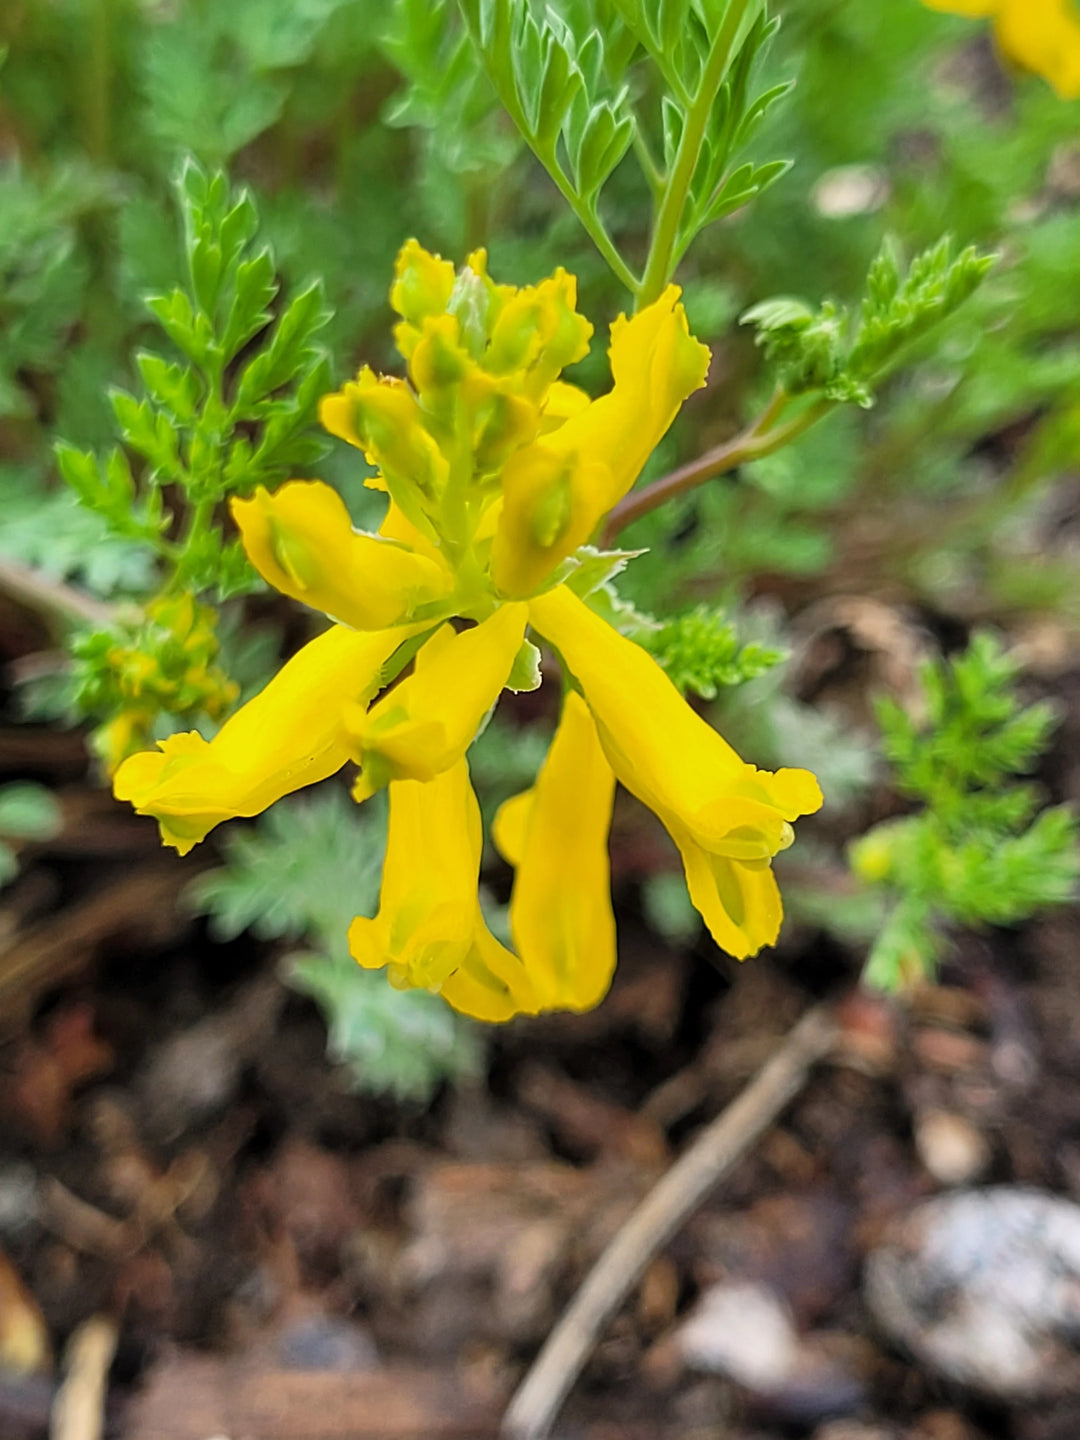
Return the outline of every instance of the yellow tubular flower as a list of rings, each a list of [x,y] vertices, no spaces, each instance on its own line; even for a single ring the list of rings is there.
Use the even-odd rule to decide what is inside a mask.
[[[572,412],[558,428],[512,455],[502,474],[503,505],[492,552],[492,577],[499,593],[520,598],[536,592],[560,562],[590,538],[602,518],[632,486],[653,449],[670,426],[685,398],[704,384],[710,352],[690,335],[678,288],[670,285],[659,299],[629,320],[622,316],[612,325],[610,355],[614,385],[607,395]]]
[[[496,375],[521,375],[524,394],[537,401],[542,399],[563,368],[587,355],[593,326],[576,312],[577,280],[560,267],[552,275],[535,286],[525,287],[506,300],[492,326],[489,347],[484,358],[486,368]]]
[[[159,822],[163,842],[185,854],[217,824],[232,817],[256,815],[286,794],[332,775],[350,756],[341,720],[344,703],[364,704],[379,687],[383,668],[393,651],[419,627],[406,627],[368,635],[336,626],[302,648],[259,694],[229,719],[210,743],[195,732],[176,734],[159,743],[159,749],[130,756],[115,773],[114,792],[119,799],[130,801],[138,813],[153,815]]]
[[[558,428],[567,420],[587,409],[592,402],[586,392],[577,387],[565,382],[557,381],[549,388],[541,422],[541,433],[546,434]]]
[[[596,721],[601,745],[618,779],[658,815],[681,850],[692,899],[719,945],[740,959],[775,941],[782,914],[779,896],[768,862],[792,840],[791,820],[820,808],[821,792],[813,775],[801,770],[760,771],[742,761],[733,749],[685,702],[662,669],[643,649],[619,634],[564,586],[530,602],[530,619],[538,631],[556,647],[582,691]]]
[[[430,254],[414,239],[409,239],[401,249],[395,265],[395,277],[390,293],[390,305],[402,318],[402,324],[395,328],[395,338],[402,353],[408,358],[424,318],[444,313],[454,289],[455,273],[453,263]]]
[[[544,1009],[588,1010],[598,1004],[608,990],[616,962],[615,924],[611,906],[607,842],[616,780],[601,747],[590,711],[578,693],[567,693],[559,728],[534,787],[506,802],[497,813],[493,834],[501,854],[517,869],[510,904],[510,924],[516,948]]]
[[[505,605],[480,624],[458,634],[446,624],[426,643],[417,655],[414,672],[367,710],[359,706],[349,707],[345,718],[354,757],[362,768],[352,794],[359,803],[394,779],[431,780],[461,759],[506,682],[523,639],[528,612],[524,604]]]
[[[610,331],[611,390],[596,401],[558,376],[587,352],[592,326],[576,309],[576,281],[562,269],[531,287],[496,285],[479,250],[459,270],[411,240],[399,254],[391,296],[408,379],[377,376],[369,367],[319,406],[324,427],[363,451],[380,473],[365,483],[389,494],[378,534],[357,533],[338,494],[319,481],[295,481],[232,504],[245,549],[260,574],[276,588],[340,622],[298,655],[208,743],[195,734],[178,735],[124,762],[115,774],[115,793],[159,820],[164,841],[185,852],[222,819],[255,814],[291,790],[325,777],[351,758],[361,767],[352,793],[358,802],[389,786],[389,832],[379,911],[350,927],[351,951],[365,968],[388,968],[393,984],[433,989],[461,1012],[491,1023],[551,1009],[586,1010],[603,999],[616,964],[607,841],[616,778],[657,813],[681,850],[691,896],[719,944],[740,958],[776,939],[782,913],[770,860],[792,840],[791,821],[822,804],[817,782],[805,771],[760,772],[747,763],[687,705],[657,663],[560,582],[606,514],[627,493],[686,398],[705,382],[710,352],[690,334],[677,286]],[[500,808],[495,841],[515,870],[509,915],[516,955],[489,933],[478,906],[481,824],[464,757],[503,689],[534,688],[539,681],[536,647],[524,638],[530,624],[558,650],[572,684],[551,749],[532,787]],[[166,677],[172,692],[218,705],[212,657],[192,616]],[[156,662],[137,647],[125,660],[124,708],[142,711]],[[408,640],[391,673],[416,651],[413,671],[379,695],[393,653]],[[117,726],[113,745],[133,743]]]
[[[390,539],[355,531],[341,496],[323,482],[290,481],[271,494],[260,486],[250,500],[232,500],[230,509],[239,529],[246,553],[259,574],[279,591],[357,630],[381,630],[407,621],[417,608],[448,598],[455,584],[450,571],[427,555],[417,554]]]
[[[379,907],[376,918],[356,917],[349,930],[350,953],[369,970],[387,967],[390,981],[399,988],[414,987],[440,992],[456,1008],[481,1020],[501,1021],[523,1011],[533,1013],[538,1008],[532,987],[520,963],[490,935],[480,911],[477,892],[482,843],[480,813],[463,758],[429,782],[397,781],[389,786],[390,817]]]
[[[365,366],[354,381],[346,385],[342,391],[322,398],[319,407],[319,419],[328,432],[363,450],[367,461],[381,470],[384,485],[413,524],[433,538],[436,533],[430,518],[449,477],[449,463],[424,425],[422,412],[415,397],[402,379],[378,377]]]
[[[1074,0],[923,0],[930,8],[971,17],[993,17],[995,39],[1002,53],[1021,67],[1044,77],[1063,99],[1080,98],[1080,10]]]

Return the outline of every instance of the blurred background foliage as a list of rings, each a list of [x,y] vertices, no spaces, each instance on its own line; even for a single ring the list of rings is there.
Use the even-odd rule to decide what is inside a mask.
[[[486,242],[494,271],[529,281],[562,263],[582,277],[583,309],[603,320],[626,300],[496,105],[489,85],[466,54],[460,23],[449,4],[375,6],[362,0],[170,5],[121,0],[15,0],[0,17],[0,39],[9,49],[0,84],[0,267],[3,326],[0,353],[5,552],[78,575],[100,593],[139,591],[146,578],[136,556],[91,543],[95,522],[64,498],[44,526],[35,501],[55,485],[48,440],[100,446],[113,438],[107,387],[134,382],[132,355],[149,331],[142,295],[174,284],[182,262],[169,182],[184,151],[254,187],[264,236],[289,287],[321,276],[332,317],[325,334],[338,378],[364,359],[389,364],[385,281],[400,241],[413,232],[452,255]],[[966,612],[1034,603],[1077,603],[1066,556],[1042,555],[1038,527],[1049,481],[1070,463],[1080,422],[1076,409],[1080,163],[1073,110],[1036,79],[1013,86],[973,27],[899,0],[868,7],[842,0],[789,0],[767,62],[769,80],[798,79],[792,95],[771,109],[756,150],[793,158],[792,173],[700,239],[681,272],[694,326],[717,351],[710,390],[653,463],[654,472],[729,433],[764,402],[767,379],[736,316],[773,293],[856,302],[870,259],[888,233],[911,255],[946,232],[1000,252],[992,280],[891,388],[875,414],[835,416],[801,442],[629,532],[628,543],[676,537],[679,563],[637,564],[627,578],[636,598],[684,599],[696,573],[738,588],[765,572],[799,578],[855,569],[893,578],[922,598]],[[649,199],[628,165],[620,167],[606,197],[615,229],[643,240]],[[583,380],[603,372],[602,347],[595,346]],[[926,544],[925,507],[935,510],[934,544]]]
[[[850,834],[867,823],[876,765],[872,720],[799,699],[780,659],[796,645],[788,617],[811,600],[857,592],[904,606],[952,643],[972,624],[1051,614],[1071,627],[1080,617],[1077,460],[1080,444],[1080,151],[1075,110],[1037,79],[1006,74],[981,29],[905,0],[779,0],[780,29],[763,62],[762,85],[796,84],[769,112],[745,154],[755,164],[791,159],[791,170],[702,234],[679,272],[693,328],[715,351],[708,391],[695,397],[645,473],[653,478],[733,435],[765,407],[775,378],[742,314],[773,295],[857,307],[871,260],[888,236],[908,258],[947,235],[997,253],[997,263],[979,291],[880,388],[875,408],[841,407],[788,447],[712,481],[628,527],[619,543],[648,550],[619,578],[622,596],[663,623],[650,642],[756,762],[811,764]],[[562,265],[580,277],[581,309],[602,329],[627,302],[618,284],[508,119],[474,57],[458,7],[446,0],[8,0],[0,9],[0,548],[15,585],[23,565],[103,601],[143,603],[154,591],[154,549],[80,504],[58,474],[54,443],[100,453],[116,442],[112,387],[141,394],[137,352],[163,344],[143,297],[183,283],[185,253],[172,186],[183,155],[250,188],[285,306],[321,280],[327,373],[338,384],[363,361],[392,370],[387,290],[395,252],[410,234],[455,259],[484,243],[495,276],[524,284]],[[367,1054],[366,1081],[417,1094],[438,1075],[369,1059],[391,1047],[382,1013],[401,1014],[404,1047],[437,1018],[422,996],[373,1016],[378,1043],[364,1052],[339,984],[373,980],[344,967],[319,916],[293,909],[262,928],[323,946],[296,971],[337,1022],[337,1053]],[[292,826],[275,816],[228,847],[229,875],[200,892],[224,932],[256,918],[258,889],[289,869]],[[296,617],[231,600],[220,619],[221,664],[245,694],[266,675]],[[604,215],[629,256],[645,258],[650,191],[635,166],[620,163],[603,192]],[[487,734],[475,768],[486,807],[507,775],[527,775],[537,748],[533,727],[502,724]],[[296,451],[294,470],[338,483],[361,523],[372,517],[356,454],[337,444],[322,460]],[[690,934],[694,917],[665,874],[647,884],[646,910],[665,934]],[[662,101],[653,72],[633,63],[624,77],[658,154],[664,145]],[[433,1048],[450,1072],[476,1065],[475,1043],[447,1032]],[[328,850],[344,818],[313,797],[309,842]],[[602,14],[619,31],[610,0],[559,0],[563,16]],[[73,685],[37,686],[35,704],[73,713]],[[360,874],[380,840],[376,815],[353,820],[370,832],[351,861]],[[812,905],[804,913],[852,930],[852,907]],[[588,387],[604,383],[602,344],[573,377]],[[823,854],[838,845],[825,822]],[[345,884],[329,866],[325,886]]]

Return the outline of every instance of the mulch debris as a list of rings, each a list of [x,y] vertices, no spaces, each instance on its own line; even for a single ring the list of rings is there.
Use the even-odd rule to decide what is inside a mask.
[[[57,841],[42,845],[0,905],[0,1434],[7,1440],[43,1440],[69,1340],[96,1316],[116,1325],[104,1433],[115,1440],[421,1440],[492,1436],[512,1390],[601,1249],[700,1126],[734,1097],[812,1001],[831,997],[841,1018],[841,1042],[787,1111],[655,1261],[597,1347],[554,1432],[568,1440],[1067,1440],[1080,1434],[1080,1388],[1063,1362],[1054,1382],[1022,1397],[935,1354],[943,1317],[925,1297],[955,1295],[956,1272],[926,1273],[898,1331],[863,1282],[885,1254],[912,1261],[913,1214],[971,1187],[1022,1186],[1031,1194],[1080,1199],[1080,919],[1070,911],[1016,933],[962,939],[940,979],[903,1005],[854,990],[858,957],[794,925],[778,951],[738,968],[708,952],[678,953],[647,931],[622,880],[622,962],[611,997],[593,1014],[524,1021],[494,1036],[490,1078],[440,1095],[427,1110],[356,1094],[324,1057],[325,1031],[315,1009],[276,979],[274,951],[247,939],[216,946],[180,903],[184,885],[212,856],[176,861],[158,851],[151,829],[111,806],[74,762],[72,738],[15,727],[0,733],[0,771],[55,777],[70,821]],[[1023,1304],[1057,1303],[1060,1356],[1076,1343],[1059,1264],[1043,1298],[1035,1281]],[[877,616],[824,615],[819,631],[844,623],[872,650]],[[636,816],[628,845],[647,849]]]

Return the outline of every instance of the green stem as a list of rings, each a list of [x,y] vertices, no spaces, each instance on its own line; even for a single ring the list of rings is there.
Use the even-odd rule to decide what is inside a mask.
[[[670,279],[683,212],[700,156],[709,119],[715,99],[728,68],[737,35],[751,0],[730,0],[723,22],[715,38],[705,65],[698,88],[687,114],[677,154],[663,198],[655,218],[650,248],[638,295],[638,309],[643,308],[657,299]]]
[[[184,530],[177,544],[176,567],[166,587],[166,592],[172,592],[182,587],[186,580],[189,556],[195,542],[201,539],[208,529],[214,513],[216,502],[213,497],[204,497],[196,502],[189,512]]]
[[[651,484],[627,495],[609,514],[601,543],[603,548],[609,548],[624,528],[659,506],[712,478],[772,453],[795,440],[834,408],[836,402],[820,398],[786,423],[778,423],[791,398],[779,387],[766,408],[754,423],[734,438],[716,447]]]
[[[654,157],[640,125],[635,116],[635,121],[632,144],[642,172],[654,197],[659,198],[666,182],[666,176]]]
[[[635,297],[639,292],[641,282],[624,260],[595,211],[590,209],[576,193],[554,156],[544,156],[535,146],[527,133],[523,132],[528,143],[549,174],[569,206],[620,283]]]
[[[575,191],[558,160],[555,150],[557,139],[544,151],[539,145],[529,120],[518,101],[513,84],[507,82],[489,53],[466,4],[460,6],[474,46],[504,108],[531,150],[547,171],[562,196],[618,280],[634,295],[638,294],[640,282],[622,257],[596,212]]]
[[[90,40],[85,79],[87,90],[87,148],[93,159],[102,164],[108,163],[110,151],[112,62],[113,0],[95,0],[90,17]]]

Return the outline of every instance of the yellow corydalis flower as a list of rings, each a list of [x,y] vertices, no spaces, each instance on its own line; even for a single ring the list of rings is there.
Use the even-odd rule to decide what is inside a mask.
[[[329,431],[362,449],[401,512],[420,534],[436,539],[459,581],[459,596],[465,601],[472,586],[495,598],[523,599],[547,586],[558,566],[591,537],[600,519],[628,491],[687,396],[704,383],[710,353],[690,335],[675,285],[635,317],[616,320],[611,337],[612,390],[595,402],[558,379],[561,369],[586,355],[592,328],[576,311],[576,280],[562,270],[537,285],[518,289],[493,283],[487,273],[485,252],[475,252],[455,277],[452,267],[409,242],[400,255],[390,301],[403,317],[395,332],[411,381],[377,376],[366,366],[352,383],[322,401],[319,414]]]
[[[1080,98],[1080,10],[1074,0],[923,0],[929,7],[940,11],[972,17],[993,18],[995,40],[1002,53],[1021,67],[1044,77],[1064,100]]]
[[[516,870],[510,905],[510,921],[515,943],[541,1009],[587,1010],[599,1003],[609,987],[616,963],[616,935],[611,903],[607,843],[616,779],[605,758],[589,708],[573,690],[565,696],[560,726],[534,786],[503,804],[495,818],[493,835],[500,853]]]
[[[666,433],[686,397],[704,384],[710,352],[690,335],[678,288],[671,285],[657,301],[631,320],[621,317],[612,327],[610,355],[614,385],[608,395],[578,408],[547,436],[516,452],[505,467],[502,480],[503,508],[493,547],[493,579],[503,594],[533,594],[558,562],[591,537],[603,517],[629,491],[659,439]]]
[[[464,759],[459,759],[430,782],[402,780],[389,784],[389,826],[378,914],[372,919],[357,917],[348,931],[351,954],[366,968],[387,968],[391,982],[400,988],[415,987],[442,993],[455,1006],[482,1020],[502,1021],[517,1013],[536,1013],[541,1007],[522,963],[492,936],[479,909],[478,886],[482,844],[480,813]]]
[[[176,734],[159,743],[158,749],[132,755],[119,767],[114,778],[114,793],[141,813],[158,818],[163,841],[185,854],[222,820],[258,814],[286,794],[335,774],[350,756],[343,721],[343,703],[362,703],[380,687],[384,665],[411,633],[408,629],[361,634],[337,625],[302,648],[254,699],[233,714],[210,743],[196,732]]]
[[[587,350],[591,327],[576,311],[576,281],[564,271],[521,289],[492,282],[480,251],[460,271],[410,241],[399,257],[391,298],[408,379],[380,377],[368,369],[320,405],[323,423],[380,469],[370,484],[389,493],[388,509],[377,534],[357,533],[339,496],[320,481],[295,482],[232,504],[245,549],[266,581],[335,621],[208,742],[193,734],[174,737],[119,767],[115,793],[159,820],[164,841],[185,852],[222,819],[249,814],[352,761],[360,767],[352,795],[359,802],[388,787],[389,828],[378,914],[355,919],[348,935],[353,955],[366,968],[386,968],[393,984],[431,989],[464,1013],[492,1022],[553,1009],[584,1010],[598,1004],[610,985],[616,954],[607,842],[616,779],[656,812],[680,848],[692,899],[719,943],[741,958],[776,939],[782,906],[769,863],[792,839],[791,821],[821,805],[818,783],[805,771],[762,772],[745,763],[685,702],[655,660],[603,620],[572,588],[586,542],[633,483],[688,395],[704,383],[710,355],[691,335],[676,287],[611,331],[612,389],[595,401],[558,376]],[[465,754],[504,689],[533,688],[540,680],[530,630],[557,650],[567,686],[557,733],[533,786],[506,803],[496,816],[493,839],[514,872],[509,911],[512,951],[490,934],[477,901],[483,836]]]
[[[443,625],[418,653],[414,672],[368,710],[362,705],[351,706],[344,717],[353,755],[362,768],[352,794],[361,802],[394,779],[431,780],[461,759],[510,676],[515,657],[523,641],[528,612],[524,604],[505,604],[479,625],[457,634],[451,625]]]
[[[783,910],[769,861],[793,841],[792,820],[819,809],[823,799],[815,778],[804,770],[760,771],[742,761],[733,749],[686,703],[660,666],[640,646],[620,635],[565,586],[530,603],[532,624],[556,647],[579,685],[595,721],[603,751],[618,780],[659,816],[681,851],[691,898],[720,946],[739,959],[776,940]]]
[[[331,487],[320,482],[288,482],[272,494],[260,486],[252,499],[232,501],[230,507],[248,556],[260,575],[278,590],[357,630],[377,630],[391,627],[423,608],[448,598],[453,588],[453,575],[435,559],[383,537],[354,531],[342,498]]]

